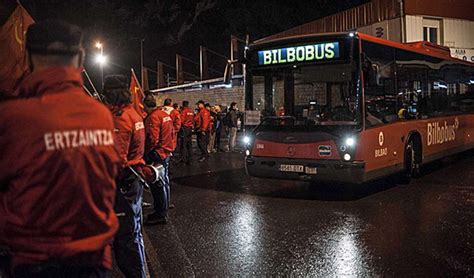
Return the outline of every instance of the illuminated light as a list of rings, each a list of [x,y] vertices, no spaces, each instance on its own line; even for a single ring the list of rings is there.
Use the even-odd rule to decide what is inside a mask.
[[[340,58],[339,42],[327,42],[321,43],[291,46],[284,48],[262,50],[258,51],[258,65],[265,65],[284,64],[288,63],[317,61],[332,60]]]
[[[347,138],[345,142],[347,146],[351,146],[350,147],[354,146],[355,142],[354,138],[350,137],[351,138]]]
[[[252,139],[248,136],[246,136],[243,138],[243,142],[246,144],[249,144],[251,140]]]
[[[107,57],[101,54],[98,54],[96,57],[96,62],[100,64],[101,65],[102,65],[106,64],[107,60]]]
[[[438,87],[443,89],[447,89],[448,88],[447,85],[441,84],[439,84]]]
[[[346,153],[347,154],[344,154],[343,158],[345,159],[343,160],[350,161],[351,159],[351,155]]]
[[[249,156],[250,154],[250,150],[246,150],[245,153],[246,156]]]
[[[247,50],[250,48],[247,46],[245,46],[244,49]]]
[[[349,35],[350,37],[354,37],[355,36],[354,32],[350,32]]]
[[[95,46],[97,47],[95,48],[100,48],[98,49],[102,48],[102,43],[100,42],[96,42]]]

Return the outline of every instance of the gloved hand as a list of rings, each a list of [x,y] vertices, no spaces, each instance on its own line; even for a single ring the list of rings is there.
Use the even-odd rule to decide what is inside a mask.
[[[157,182],[164,177],[164,168],[161,164],[158,164],[154,165],[147,165],[143,167],[142,166],[142,171],[144,178],[145,181],[150,185]]]

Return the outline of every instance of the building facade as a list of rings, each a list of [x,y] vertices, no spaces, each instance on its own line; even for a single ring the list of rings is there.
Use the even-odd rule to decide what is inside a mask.
[[[458,58],[474,62],[474,0],[373,0],[365,4],[308,23],[262,39],[258,41],[275,39],[281,37],[314,33],[320,33],[350,31],[357,31],[386,39],[404,43],[414,42],[423,40],[449,47],[451,51],[451,55]]]

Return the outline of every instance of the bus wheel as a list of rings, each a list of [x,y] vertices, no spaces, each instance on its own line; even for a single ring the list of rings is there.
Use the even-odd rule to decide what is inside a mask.
[[[420,164],[419,159],[420,153],[420,148],[416,141],[411,138],[405,148],[404,157],[404,169],[401,175],[401,183],[406,184],[410,183],[411,178],[418,177],[420,172]]]

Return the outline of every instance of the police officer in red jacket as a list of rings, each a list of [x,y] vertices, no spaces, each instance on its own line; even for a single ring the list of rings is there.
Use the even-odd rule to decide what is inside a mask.
[[[114,126],[111,113],[105,106],[84,93],[81,73],[84,54],[81,28],[60,21],[50,20],[31,25],[27,32],[26,47],[31,74],[21,83],[19,90],[21,98],[0,103],[0,245],[6,245],[11,251],[11,269],[14,277],[103,277],[112,266],[111,244],[118,227],[118,221],[113,208],[116,190],[115,179],[121,163],[114,145]]]
[[[164,102],[162,109],[165,112],[171,117],[173,124],[173,152],[175,148],[176,149],[178,137],[178,134],[180,130],[181,126],[181,120],[179,111],[172,106],[172,100],[171,98],[167,98]]]
[[[194,113],[189,107],[189,101],[183,101],[182,104],[181,118],[182,124],[181,132],[182,134],[182,141],[180,145],[180,153],[182,158],[186,165],[190,165],[192,156],[192,133],[194,125]]]
[[[173,122],[170,116],[160,108],[155,108],[148,116],[145,121],[146,140],[145,149],[145,158],[148,164],[162,165],[164,169],[164,177],[157,182],[155,182],[150,185],[154,201],[154,212],[148,215],[145,224],[149,225],[160,224],[166,224],[168,219],[168,215],[170,195],[169,166],[171,157],[175,146],[173,142],[173,133],[174,131]]]
[[[198,146],[201,152],[201,156],[199,162],[205,161],[209,155],[207,147],[209,142],[209,135],[211,127],[211,119],[210,112],[207,108],[206,110],[204,101],[200,100],[197,104],[199,110],[195,117],[195,124],[197,139]]]
[[[141,227],[142,201],[144,185],[134,173],[131,168],[137,173],[142,173],[142,168],[146,165],[143,158],[145,143],[145,132],[143,120],[131,104],[131,96],[127,79],[122,75],[114,75],[106,77],[103,91],[104,99],[112,112],[115,128],[115,141],[117,149],[122,160],[122,167],[117,179],[117,193],[115,209],[119,219],[120,226],[114,241],[114,251],[117,264],[126,277],[146,277],[145,270],[145,253]]]

